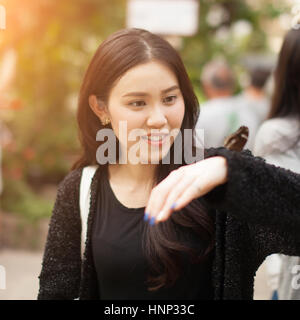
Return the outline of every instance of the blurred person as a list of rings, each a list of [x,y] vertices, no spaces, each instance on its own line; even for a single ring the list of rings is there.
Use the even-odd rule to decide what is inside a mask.
[[[230,68],[227,63],[221,60],[214,60],[205,65],[201,77],[201,81],[204,92],[208,100],[200,105],[200,114],[199,119],[196,125],[196,128],[204,130],[204,143],[205,147],[218,147],[223,146],[224,140],[227,136],[235,131],[242,125],[249,127],[249,138],[245,148],[252,149],[252,148],[257,127],[256,115],[249,111],[247,107],[239,104],[239,103],[233,95],[235,87],[235,79],[233,71]]]
[[[270,110],[270,102],[268,97],[264,89],[267,81],[268,81],[271,72],[269,68],[257,66],[258,67],[251,68],[250,73],[249,71],[250,77],[250,85],[240,94],[236,96],[237,104],[243,106],[247,108],[256,115],[257,119],[257,127],[259,127],[262,122],[266,120],[269,114]]]
[[[300,174],[300,70],[300,30],[290,30],[286,35],[280,52],[274,76],[275,84],[274,93],[272,98],[271,111],[268,120],[263,123],[257,134],[255,142],[254,154],[265,158],[267,162],[293,171]],[[293,300],[300,300],[300,289],[293,288],[292,283],[295,273],[293,273],[293,267],[300,265],[300,258],[296,256],[275,255],[267,258],[266,264],[270,280],[271,287],[280,300],[292,299]]]
[[[300,210],[295,204],[300,195],[300,175],[268,164],[261,158],[253,157],[249,151],[239,152],[221,148],[203,150],[205,159],[186,164],[184,146],[174,155],[174,142],[187,129],[194,129],[198,116],[198,102],[182,61],[177,51],[167,42],[158,36],[142,29],[123,29],[114,33],[101,43],[87,69],[80,89],[77,118],[82,151],[81,155],[59,186],[50,222],[41,271],[38,299],[126,299],[162,300],[225,299],[252,299],[255,271],[266,256],[272,253],[300,254]],[[120,134],[120,121],[126,121],[129,133],[134,129],[144,129],[143,134],[137,142],[147,150],[151,147],[151,152],[140,152],[142,163],[112,161],[101,163],[105,154],[96,155],[106,141],[96,140],[99,130],[107,130],[115,135],[117,159],[128,152],[134,142],[127,139],[128,135]],[[97,168],[90,184],[90,205],[85,248],[81,252],[81,236],[82,226],[79,202],[83,169],[92,165]],[[166,148],[166,136],[172,128],[181,129]],[[170,152],[170,160],[166,163],[161,160]],[[152,157],[159,158],[159,162],[153,163]],[[175,157],[183,160],[179,163],[174,161]]]
[[[213,60],[204,66],[202,71],[201,80],[203,87],[204,92],[208,100],[231,97],[233,94],[235,86],[235,78],[233,73],[228,64],[221,60]]]

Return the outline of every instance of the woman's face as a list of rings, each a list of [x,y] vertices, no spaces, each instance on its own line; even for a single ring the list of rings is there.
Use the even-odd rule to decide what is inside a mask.
[[[185,107],[184,100],[176,76],[168,67],[161,63],[156,61],[151,61],[144,64],[138,65],[126,72],[118,81],[112,89],[108,100],[106,116],[111,120],[111,125],[120,143],[122,149],[122,153],[127,151],[127,154],[130,159],[129,149],[134,145],[139,146],[136,154],[143,163],[155,163],[167,154],[171,145],[174,141],[176,135],[170,135],[173,129],[180,129],[184,117]],[[141,134],[135,141],[128,140],[130,133],[135,129],[142,129]],[[120,121],[125,121],[127,126],[126,137],[120,126]],[[166,134],[170,136],[147,137],[151,132]],[[162,138],[162,141],[156,141]]]

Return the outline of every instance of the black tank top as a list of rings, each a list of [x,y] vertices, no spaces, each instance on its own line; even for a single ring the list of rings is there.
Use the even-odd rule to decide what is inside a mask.
[[[184,269],[172,287],[163,287],[156,291],[148,291],[146,282],[149,269],[147,260],[142,249],[142,238],[143,228],[147,222],[143,221],[145,207],[137,208],[128,208],[121,203],[116,197],[109,183],[107,166],[103,166],[103,169],[100,174],[97,202],[97,210],[93,225],[92,236],[92,248],[93,258],[97,276],[99,295],[102,300],[113,299],[136,300],[141,299],[145,300],[152,299],[213,299],[213,290],[211,282],[212,254],[205,261],[200,264],[193,264],[188,261],[186,257],[186,253],[182,253],[184,264],[183,262]],[[203,244],[197,236],[192,236],[191,229],[181,229],[183,236],[188,233],[189,244],[194,248],[203,248]]]

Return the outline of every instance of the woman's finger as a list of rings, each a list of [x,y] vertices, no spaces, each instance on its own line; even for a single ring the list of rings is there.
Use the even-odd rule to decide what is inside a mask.
[[[150,197],[149,202],[145,211],[145,220],[150,219],[150,224],[153,225],[156,219],[159,221],[166,220],[170,215],[173,210],[180,210],[195,198],[202,196],[210,191],[217,186],[226,182],[227,180],[227,163],[225,158],[221,157],[215,157],[203,160],[191,165],[184,166],[179,169],[175,170],[165,179],[152,190]],[[185,189],[175,194],[172,191],[176,185],[183,185],[186,176],[190,180],[190,184]],[[175,207],[172,207],[173,202],[177,203]]]
[[[167,220],[170,216],[173,210],[173,206],[189,186],[194,182],[195,178],[195,176],[187,175],[179,182],[181,183],[171,188],[173,189],[169,192],[169,193],[165,202],[163,206],[158,213],[156,218],[156,222],[159,222]]]
[[[183,171],[181,170],[174,170],[162,181],[152,190],[148,203],[145,210],[145,215],[144,220],[147,221],[148,219],[151,225],[155,223],[155,219],[157,214],[158,211],[159,213],[159,209],[163,207],[164,203],[167,198],[169,192],[174,184],[178,184],[181,179],[182,179]]]
[[[188,205],[191,201],[199,197],[205,193],[202,186],[201,185],[200,179],[196,179],[181,195],[176,201],[176,207],[175,207],[172,209],[176,211],[181,209]]]

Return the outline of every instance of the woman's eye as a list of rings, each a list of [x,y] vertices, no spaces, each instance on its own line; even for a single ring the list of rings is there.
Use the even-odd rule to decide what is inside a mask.
[[[139,107],[144,106],[146,103],[143,101],[135,101],[128,104],[132,106]]]
[[[164,99],[164,103],[169,104],[170,104],[174,103],[177,97],[178,96],[169,96]]]

